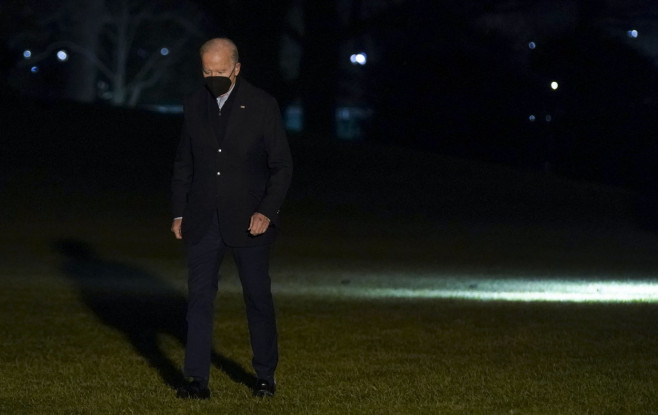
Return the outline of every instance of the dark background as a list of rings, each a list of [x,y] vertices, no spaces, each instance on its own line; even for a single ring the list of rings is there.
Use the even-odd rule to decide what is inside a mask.
[[[101,192],[130,185],[166,192],[180,125],[182,97],[201,83],[198,48],[208,37],[230,36],[240,48],[243,76],[277,97],[294,142],[316,140],[342,147],[347,140],[363,146],[384,144],[408,147],[434,153],[627,189],[636,196],[637,216],[642,225],[653,229],[658,171],[656,167],[658,28],[658,6],[647,0],[490,1],[356,0],[327,1],[297,0],[273,1],[86,1],[58,0],[50,2],[9,0],[0,4],[2,69],[0,131],[5,186],[18,172],[39,182],[50,176],[60,186],[86,175],[88,191]],[[359,52],[368,56],[365,65],[353,64],[349,58]],[[432,167],[426,166],[418,175],[432,175]],[[67,52],[66,61],[57,60],[57,51]],[[359,181],[358,164],[351,179]],[[554,81],[560,85],[555,91],[549,85]]]

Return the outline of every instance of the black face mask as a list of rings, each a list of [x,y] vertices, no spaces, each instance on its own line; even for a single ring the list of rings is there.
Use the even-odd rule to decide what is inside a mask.
[[[205,78],[206,86],[211,93],[216,98],[228,92],[230,88],[232,83],[229,77],[221,76],[210,76]]]

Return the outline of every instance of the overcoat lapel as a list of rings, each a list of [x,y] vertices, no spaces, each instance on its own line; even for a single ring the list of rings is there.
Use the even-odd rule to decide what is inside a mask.
[[[242,88],[239,88],[236,95],[235,100],[232,105],[230,117],[228,119],[226,129],[225,137],[230,139],[230,138],[235,136],[233,131],[240,131],[241,126],[243,126],[246,120],[247,116],[247,106],[244,98],[244,94],[240,93]]]
[[[219,146],[221,139],[219,128],[219,110],[218,105],[216,99],[213,98],[211,94],[206,94],[206,109],[207,107],[206,115],[209,122],[205,123],[206,125],[210,125],[212,133]]]

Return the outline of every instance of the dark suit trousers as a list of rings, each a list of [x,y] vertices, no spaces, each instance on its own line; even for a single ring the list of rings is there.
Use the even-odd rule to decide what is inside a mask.
[[[227,248],[221,236],[216,213],[211,225],[206,234],[198,244],[188,247],[188,300],[187,321],[188,327],[184,369],[184,376],[208,380],[211,362],[214,303],[218,287],[220,265]],[[233,247],[232,250],[242,286],[253,354],[252,364],[258,378],[274,381],[274,372],[278,362],[277,331],[269,271],[269,245],[249,247]]]

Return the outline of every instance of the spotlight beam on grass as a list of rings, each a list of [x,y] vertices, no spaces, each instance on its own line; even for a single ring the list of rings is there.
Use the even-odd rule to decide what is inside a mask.
[[[374,296],[437,298],[446,298],[489,301],[570,302],[658,302],[658,284],[611,282],[601,282],[595,283],[589,282],[567,281],[544,282],[540,281],[496,281],[494,286],[486,288],[460,289],[418,290],[419,291],[394,289],[375,290]]]
[[[343,279],[341,284],[331,285],[326,284],[302,287],[285,284],[276,287],[277,291],[286,294],[332,295],[350,298],[384,298],[455,299],[491,301],[543,302],[616,303],[636,302],[649,303],[658,303],[658,280],[651,279],[635,280],[549,279],[517,278],[451,278],[445,277],[397,278],[375,277],[366,278],[354,278],[347,280]]]

